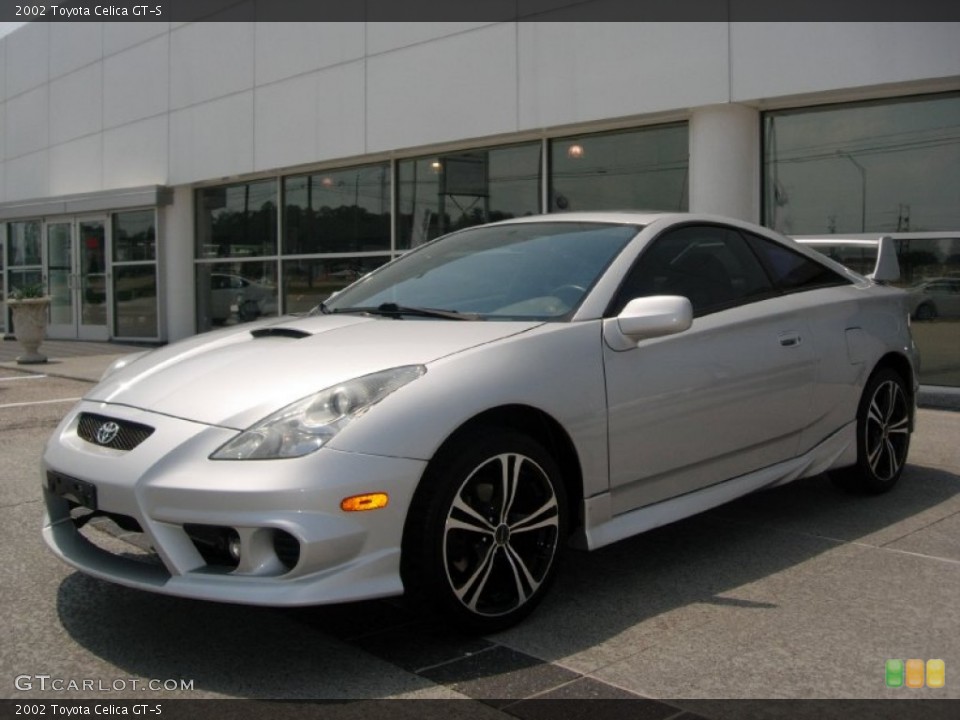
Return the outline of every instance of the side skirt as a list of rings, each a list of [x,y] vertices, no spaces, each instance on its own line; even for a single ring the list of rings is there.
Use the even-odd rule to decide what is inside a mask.
[[[683,495],[621,514],[614,515],[609,492],[584,500],[585,527],[580,529],[571,542],[571,546],[591,550],[672,522],[695,515],[761,489],[776,487],[804,477],[814,476],[833,468],[851,465],[856,462],[856,421],[845,426],[803,455],[778,464]]]

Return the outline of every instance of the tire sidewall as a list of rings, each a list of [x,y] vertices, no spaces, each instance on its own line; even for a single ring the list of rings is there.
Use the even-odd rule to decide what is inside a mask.
[[[489,633],[508,627],[525,618],[543,598],[556,574],[568,533],[568,502],[560,470],[550,453],[537,441],[521,433],[496,430],[484,430],[461,438],[450,443],[431,461],[414,498],[404,534],[401,568],[405,587],[456,626],[469,632]],[[444,552],[444,531],[448,513],[455,498],[471,474],[483,464],[502,454],[519,454],[528,458],[538,465],[550,482],[558,507],[558,532],[551,562],[540,585],[523,605],[501,615],[484,615],[470,611],[455,595],[447,575]]]

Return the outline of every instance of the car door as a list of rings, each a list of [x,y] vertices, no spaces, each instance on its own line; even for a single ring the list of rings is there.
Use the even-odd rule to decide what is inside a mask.
[[[810,395],[816,373],[815,352],[803,315],[775,290],[759,260],[739,232],[720,226],[690,226],[665,231],[645,249],[620,289],[608,315],[615,315],[631,298],[650,295],[683,295],[690,299],[695,313],[692,328],[676,335],[643,341],[626,351],[603,345],[609,420],[609,450],[612,500],[618,513],[687,493],[793,457],[810,412]]]

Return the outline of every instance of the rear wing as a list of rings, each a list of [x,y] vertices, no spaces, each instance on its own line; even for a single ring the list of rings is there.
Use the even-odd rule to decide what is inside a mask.
[[[810,237],[800,236],[792,238],[797,242],[817,251],[876,282],[883,284],[898,281],[901,273],[894,239],[889,236],[871,237],[846,237],[828,236]]]

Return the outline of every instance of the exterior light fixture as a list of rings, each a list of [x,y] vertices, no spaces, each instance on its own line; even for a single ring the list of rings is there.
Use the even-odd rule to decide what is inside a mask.
[[[435,173],[440,173],[442,169],[442,163],[438,160],[433,160],[430,164],[431,170]]]
[[[574,160],[582,158],[584,154],[584,148],[579,144],[571,144],[567,149],[567,154],[569,158]]]

